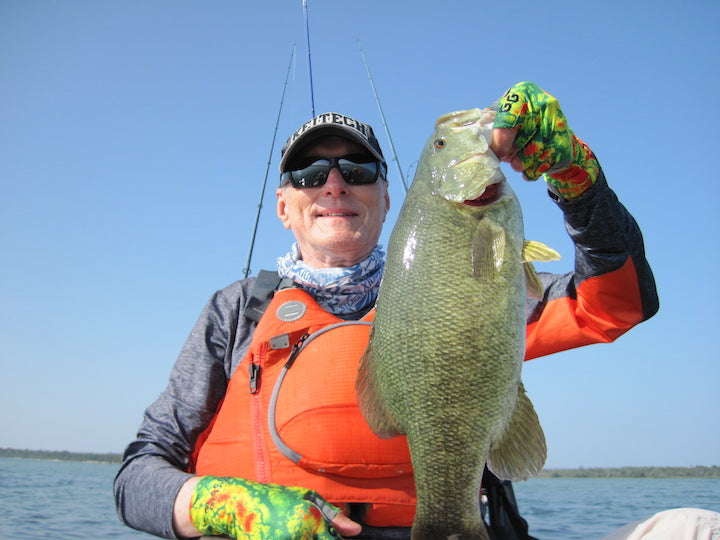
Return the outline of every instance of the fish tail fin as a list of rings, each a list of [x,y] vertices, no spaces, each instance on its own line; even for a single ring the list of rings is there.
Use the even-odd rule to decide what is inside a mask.
[[[543,287],[538,277],[532,264],[532,261],[537,261],[546,262],[560,259],[560,253],[540,242],[525,240],[523,247],[522,260],[523,260],[528,294],[532,297],[537,298],[541,298],[543,293]]]
[[[533,406],[526,394],[523,384],[519,382],[518,391],[518,400],[509,422],[501,438],[490,449],[487,466],[497,477],[516,481],[525,480],[537,474],[542,468],[545,462],[547,453],[544,434]]]
[[[372,342],[372,331],[371,331],[369,343],[360,360],[355,386],[359,407],[366,421],[374,433],[381,438],[391,438],[402,434],[394,420],[387,409],[381,394],[376,373]]]

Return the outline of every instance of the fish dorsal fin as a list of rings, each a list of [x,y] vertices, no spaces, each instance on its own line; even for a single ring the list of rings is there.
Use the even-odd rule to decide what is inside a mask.
[[[501,438],[492,445],[489,452],[487,464],[489,469],[500,478],[516,481],[525,480],[539,472],[544,465],[547,453],[544,434],[533,406],[526,394],[521,381],[518,385],[518,398],[510,420]]]
[[[525,240],[523,246],[522,260],[523,260],[528,295],[535,298],[540,298],[543,293],[543,287],[535,271],[532,261],[546,262],[560,259],[560,253],[540,242]]]
[[[373,352],[372,341],[373,330],[371,330],[369,343],[360,360],[355,387],[359,407],[366,421],[373,432],[380,438],[391,438],[402,434],[386,407],[379,387],[376,375],[375,357]]]
[[[547,262],[561,259],[560,254],[555,250],[541,242],[525,240],[523,246],[523,262]]]

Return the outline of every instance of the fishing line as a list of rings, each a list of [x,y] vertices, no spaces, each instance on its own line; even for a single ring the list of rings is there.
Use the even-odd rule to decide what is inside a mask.
[[[404,188],[407,194],[408,187],[400,165],[399,159],[392,139],[390,133],[388,125],[383,111],[370,69],[363,50],[360,45],[360,40],[357,38],[358,47],[364,64],[366,69],[371,86],[380,114],[393,155],[393,159],[395,162]]]
[[[302,3],[304,11],[305,24],[306,30],[307,50],[309,73],[309,78],[311,101],[311,107],[312,113],[311,118],[314,118],[316,115],[315,111],[314,92],[312,71],[311,54],[310,41],[309,24],[308,17],[307,0],[302,0]]]
[[[286,75],[281,98],[268,159],[259,202],[249,248],[247,263],[243,271],[245,279],[250,274],[250,268],[261,211],[265,194],[268,176],[276,139],[279,124],[287,87],[289,77],[295,54],[295,43],[292,50],[291,56]]]
[[[420,159],[416,160],[409,165],[406,172],[407,177],[410,177],[414,175],[410,172],[413,171],[413,168],[417,169],[417,165],[419,164],[419,160]]]

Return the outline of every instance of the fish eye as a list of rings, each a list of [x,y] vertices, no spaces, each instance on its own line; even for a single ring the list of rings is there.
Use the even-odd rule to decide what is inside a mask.
[[[438,139],[434,142],[434,146],[439,149],[444,147],[445,145],[446,144],[444,139]]]

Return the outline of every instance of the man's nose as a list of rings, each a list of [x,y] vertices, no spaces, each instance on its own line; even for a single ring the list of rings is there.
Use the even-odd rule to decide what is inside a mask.
[[[332,167],[328,174],[328,178],[324,186],[326,193],[336,196],[342,194],[348,194],[348,186],[338,167]]]

